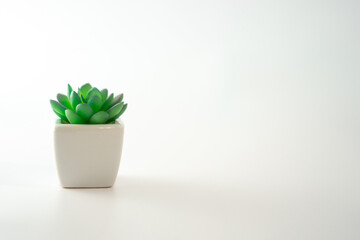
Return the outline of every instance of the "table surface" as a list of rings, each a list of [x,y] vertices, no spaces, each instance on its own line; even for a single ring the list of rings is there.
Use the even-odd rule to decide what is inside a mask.
[[[359,223],[359,186],[351,188],[332,183],[325,186],[319,186],[315,183],[307,186],[294,186],[290,184],[286,186],[257,187],[242,183],[217,183],[215,176],[192,180],[177,176],[166,177],[124,174],[120,170],[120,175],[114,187],[106,189],[62,189],[50,174],[44,174],[45,169],[25,174],[11,168],[16,168],[20,166],[6,166],[5,171],[3,166],[1,170],[2,178],[11,178],[7,172],[18,173],[12,178],[23,179],[11,184],[1,181],[0,232],[2,239],[167,239],[331,239],[356,239],[360,236]]]
[[[151,152],[149,148],[144,147],[143,151],[138,151],[135,142],[144,144],[146,140],[138,140],[131,136],[131,132],[136,131],[136,127],[129,123],[126,128],[124,151],[117,180],[113,188],[101,189],[64,189],[59,185],[51,145],[51,130],[42,136],[47,137],[50,141],[28,146],[12,156],[8,154],[8,161],[2,159],[0,171],[0,239],[198,239],[355,239],[360,239],[360,187],[358,173],[358,163],[339,158],[342,148],[332,149],[326,147],[331,145],[324,140],[316,146],[323,148],[317,150],[309,145],[303,144],[301,148],[305,153],[298,153],[295,146],[290,152],[281,146],[291,149],[291,144],[284,143],[278,147],[272,142],[274,149],[267,149],[265,144],[262,152],[252,148],[255,143],[241,137],[237,137],[237,142],[225,141],[236,132],[215,133],[218,140],[208,141],[209,138],[198,129],[197,136],[201,136],[202,142],[186,141],[175,145],[164,140],[160,142],[160,137],[154,137],[154,141],[163,144],[165,150],[159,147]],[[297,161],[295,154],[300,156],[304,154],[308,157]],[[13,152],[16,148],[13,144],[9,149],[3,151]],[[286,141],[298,141],[293,138]]]

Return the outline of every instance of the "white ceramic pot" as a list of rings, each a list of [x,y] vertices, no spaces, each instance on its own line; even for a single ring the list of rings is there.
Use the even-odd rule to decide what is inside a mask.
[[[54,132],[55,154],[58,172],[61,184],[66,188],[84,188],[111,187],[115,182],[120,162],[122,150],[124,130],[124,125],[122,121],[117,121],[113,124],[101,124],[89,125],[67,124],[56,123]]]

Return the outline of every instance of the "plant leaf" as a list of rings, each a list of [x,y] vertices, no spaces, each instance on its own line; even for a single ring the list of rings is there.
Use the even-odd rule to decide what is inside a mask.
[[[88,101],[87,104],[91,107],[94,112],[95,113],[99,111],[102,105],[102,101],[100,97],[97,95],[92,96]]]
[[[52,106],[53,111],[62,115],[65,116],[65,112],[66,108],[62,105],[56,101],[54,100],[50,100],[51,108]]]
[[[86,103],[85,99],[82,94],[79,94],[80,98],[82,103]]]
[[[73,110],[72,106],[67,96],[63,94],[60,94],[60,92],[57,96],[57,100],[64,106],[69,109]]]
[[[80,92],[83,97],[85,99],[89,91],[92,87],[89,83],[87,83],[82,86],[81,87],[79,91],[79,95],[80,94]]]
[[[105,122],[109,119],[109,115],[108,113],[104,111],[101,111],[96,113],[90,118],[89,123],[92,124],[100,124],[107,123]]]
[[[89,101],[90,98],[96,95],[101,99],[102,97],[101,92],[96,88],[94,87],[89,90],[85,99],[87,100],[85,101]]]
[[[56,112],[54,113],[63,121],[69,123],[68,118],[67,120],[66,116],[64,116]]]
[[[71,88],[70,84],[68,84],[68,98],[70,99],[71,94],[73,91],[72,86]]]
[[[76,109],[76,106],[81,103],[81,100],[78,94],[74,91],[73,91],[70,96],[70,101],[73,109]]]
[[[105,111],[108,110],[113,100],[114,93],[113,95],[113,93],[109,95],[109,96],[103,104],[101,108],[101,110]]]
[[[124,104],[118,116],[116,118],[115,116],[115,120],[123,114],[127,108],[128,104],[126,104],[128,103]]]
[[[108,120],[108,123],[111,122],[115,121],[117,119],[124,113],[126,109],[128,104],[124,104],[119,113],[117,114],[113,117]]]
[[[66,109],[65,112],[67,118],[71,124],[84,124],[85,122],[77,113],[69,109]]]
[[[124,95],[122,94],[120,94],[115,97],[114,98],[112,102],[109,107],[111,108],[112,107],[116,104],[120,103],[122,100]]]
[[[106,101],[108,94],[108,90],[107,89],[103,89],[102,91],[101,89],[101,94],[102,102],[104,103]]]
[[[114,117],[120,112],[122,108],[124,103],[122,102],[120,103],[119,103],[115,105],[108,110],[107,111],[109,114],[109,119],[113,119],[113,117]]]
[[[50,100],[50,103],[55,114],[62,120],[66,122],[68,122],[68,120],[65,115],[65,112],[66,108],[57,102],[53,100]]]
[[[92,109],[88,104],[82,103],[80,104],[78,104],[76,108],[76,112],[84,121],[88,121],[93,114],[93,110]]]

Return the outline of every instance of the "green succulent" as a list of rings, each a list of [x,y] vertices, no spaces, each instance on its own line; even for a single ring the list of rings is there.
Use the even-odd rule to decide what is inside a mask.
[[[68,83],[68,91],[67,95],[61,94],[60,93],[56,96],[58,101],[50,100],[51,106],[56,115],[60,118],[62,123],[79,124],[105,124],[112,123],[124,113],[127,108],[127,102],[125,105],[123,101],[123,94],[120,94],[114,97],[112,92],[109,96],[107,89],[100,90],[87,83],[80,87],[76,93]]]

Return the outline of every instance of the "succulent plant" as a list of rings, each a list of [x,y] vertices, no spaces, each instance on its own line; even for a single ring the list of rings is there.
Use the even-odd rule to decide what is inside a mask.
[[[100,90],[87,83],[80,87],[76,93],[68,83],[68,91],[67,95],[61,94],[60,93],[56,96],[58,101],[50,100],[51,106],[56,115],[60,118],[62,123],[79,124],[105,124],[112,123],[124,113],[127,107],[127,102],[125,105],[123,101],[123,94],[120,94],[114,97],[112,92],[109,96],[107,89]]]

